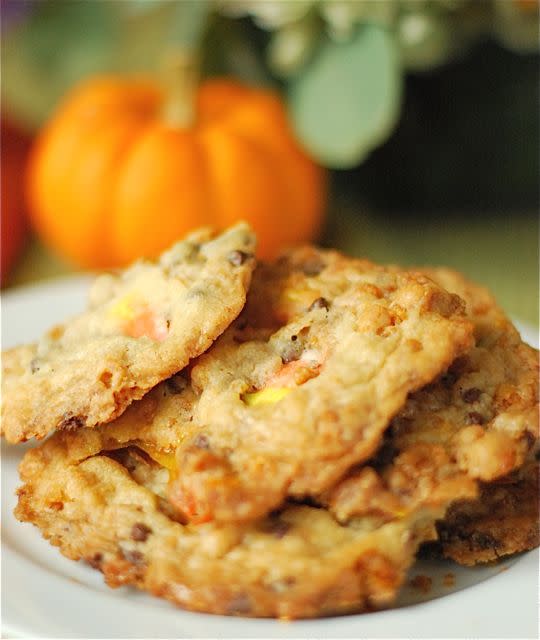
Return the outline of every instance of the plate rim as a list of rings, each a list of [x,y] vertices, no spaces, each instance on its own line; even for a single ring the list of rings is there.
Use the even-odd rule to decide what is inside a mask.
[[[471,610],[485,613],[485,604],[493,598],[493,590],[499,590],[499,597],[504,594],[505,609],[517,614],[524,601],[521,592],[514,586],[537,585],[534,600],[538,601],[538,577],[539,549],[521,554],[511,567],[484,581],[442,597],[406,607],[361,614],[284,622],[280,620],[240,618],[190,612],[177,608],[155,608],[152,612],[158,617],[167,616],[168,633],[148,633],[148,626],[144,627],[144,616],[150,617],[146,607],[141,607],[140,602],[129,599],[111,599],[106,592],[93,591],[94,605],[107,617],[119,619],[129,616],[130,623],[137,625],[143,630],[140,634],[132,626],[128,628],[129,633],[120,633],[116,623],[109,633],[87,635],[80,629],[73,634],[46,633],[29,623],[20,623],[6,615],[5,586],[2,590],[2,630],[4,636],[42,638],[71,637],[118,638],[160,638],[253,637],[262,638],[371,637],[376,638],[399,637],[445,638],[450,637],[537,637],[538,617],[534,623],[510,625],[514,634],[508,634],[508,619],[505,630],[504,618],[493,616],[486,626],[479,620],[469,620],[467,629],[454,621],[464,614],[471,615]],[[5,578],[5,561],[9,572],[15,570],[15,563],[22,560],[23,567],[34,564],[23,556],[16,558],[11,549],[2,549],[2,583]],[[68,587],[73,591],[72,596],[76,599],[91,588],[76,582]],[[52,580],[49,572],[39,566],[37,584],[40,579]],[[64,584],[68,579],[53,574],[52,583]],[[441,616],[448,618],[441,630]],[[172,616],[178,616],[177,620],[172,621]],[[398,629],[406,633],[395,633]]]

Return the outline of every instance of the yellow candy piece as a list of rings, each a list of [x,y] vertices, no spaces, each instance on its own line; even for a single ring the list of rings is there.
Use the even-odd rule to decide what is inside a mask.
[[[109,314],[112,316],[121,320],[127,321],[133,319],[135,315],[135,311],[133,307],[133,300],[132,296],[125,296],[109,308]]]
[[[241,399],[249,406],[257,406],[267,404],[272,404],[277,402],[291,392],[292,388],[274,388],[270,387],[256,392],[246,393],[241,396]]]
[[[282,293],[282,299],[295,302],[302,300],[303,296],[305,292],[304,290],[292,289],[285,289]]]
[[[281,294],[282,299],[296,302],[303,301],[307,299],[312,300],[314,296],[318,297],[318,292],[308,287],[300,288],[296,287],[294,288],[290,287],[283,290]]]
[[[167,469],[172,473],[176,472],[177,468],[175,451],[166,452],[160,450],[152,445],[136,440],[133,444],[144,451],[156,462]]]

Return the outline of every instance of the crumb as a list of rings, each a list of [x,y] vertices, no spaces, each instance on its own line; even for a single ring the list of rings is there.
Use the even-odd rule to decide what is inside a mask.
[[[423,593],[428,593],[432,586],[432,580],[430,577],[423,575],[418,575],[411,579],[409,583],[411,587],[417,589]]]
[[[455,585],[455,576],[452,572],[445,574],[443,578],[443,585],[447,587],[451,587]]]

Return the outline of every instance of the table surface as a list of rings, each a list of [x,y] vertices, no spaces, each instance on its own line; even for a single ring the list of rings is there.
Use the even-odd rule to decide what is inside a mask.
[[[509,314],[534,326],[538,326],[539,294],[538,249],[539,225],[537,212],[484,214],[475,216],[459,214],[440,214],[436,216],[410,216],[385,214],[345,203],[331,217],[322,238],[324,245],[335,246],[352,255],[368,257],[377,261],[399,263],[405,265],[445,265],[453,267],[489,287]],[[10,276],[9,286],[17,286],[76,272],[73,268],[62,261],[33,238]]]

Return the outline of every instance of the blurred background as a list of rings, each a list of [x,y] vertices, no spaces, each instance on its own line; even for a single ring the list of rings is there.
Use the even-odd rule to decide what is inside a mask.
[[[539,2],[530,0],[1,0],[2,42],[1,162],[2,182],[2,286],[12,287],[82,270],[117,267],[143,255],[154,255],[191,228],[210,223],[225,226],[235,219],[249,219],[261,236],[261,256],[273,256],[284,244],[312,240],[377,260],[406,264],[447,264],[490,286],[510,314],[538,325],[539,99]]]

